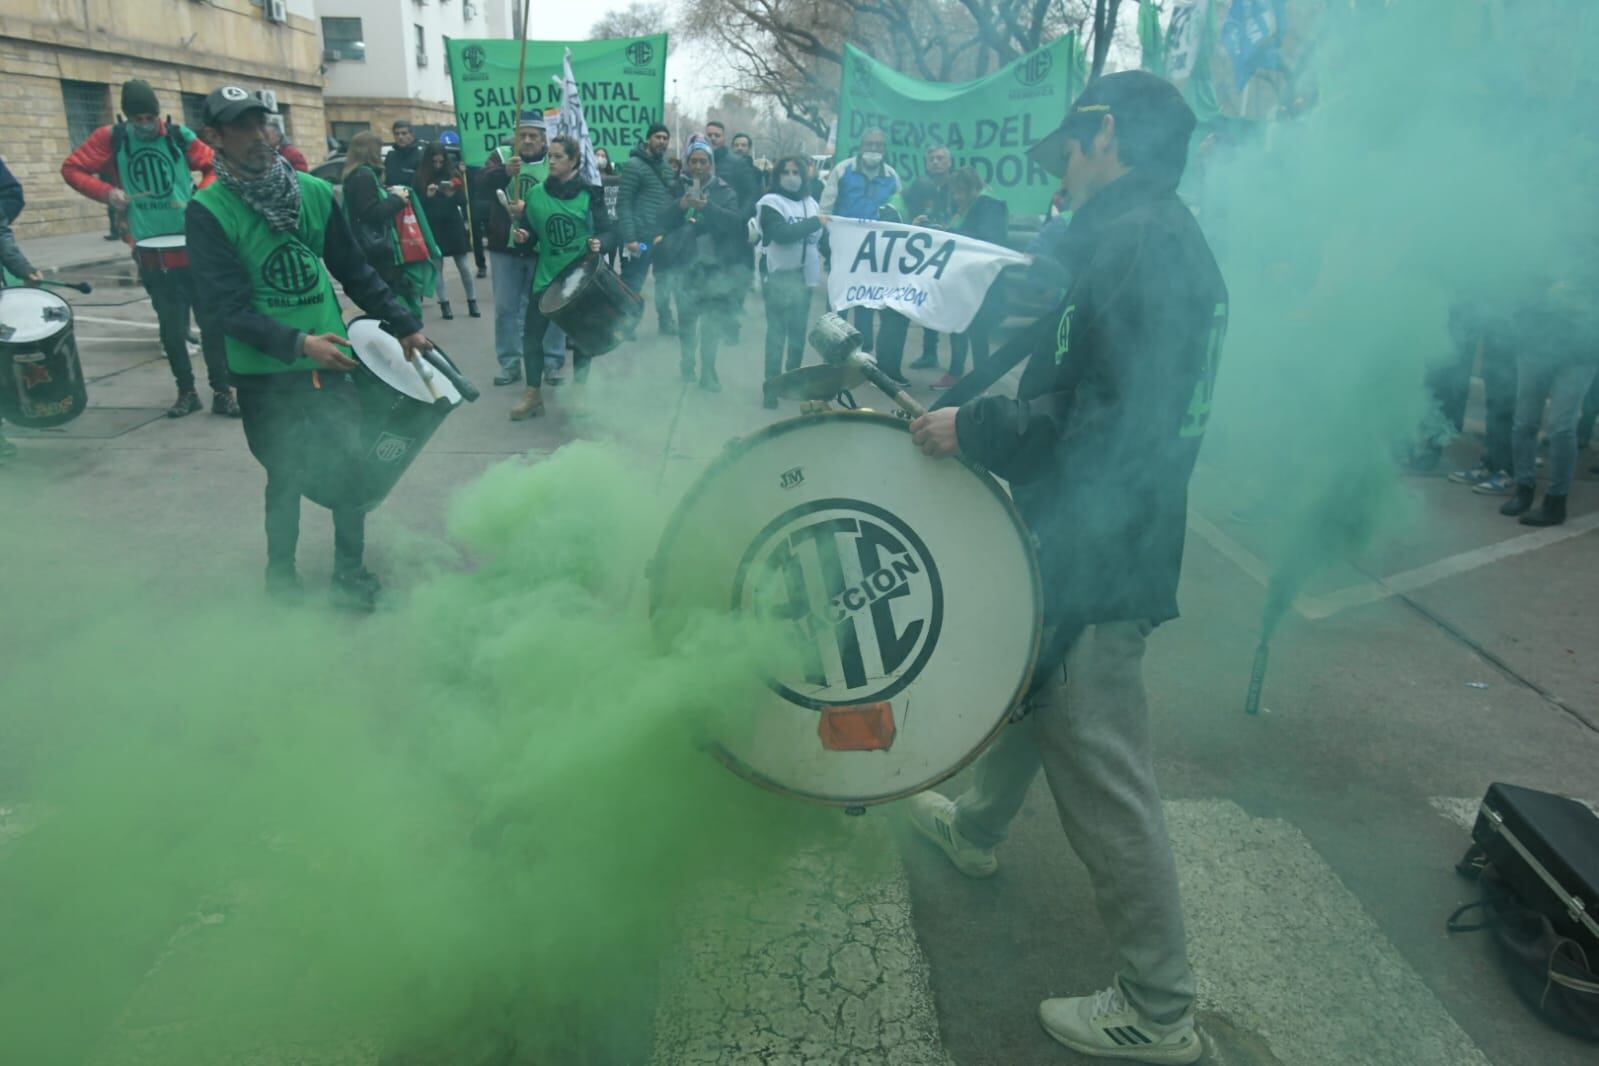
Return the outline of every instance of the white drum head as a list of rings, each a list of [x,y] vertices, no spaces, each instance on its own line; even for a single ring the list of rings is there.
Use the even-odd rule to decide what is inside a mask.
[[[151,250],[186,248],[186,237],[183,233],[145,238],[135,242],[135,247]]]
[[[665,628],[677,612],[699,608],[732,612],[782,627],[793,647],[756,703],[727,717],[712,747],[733,770],[776,790],[828,804],[854,806],[891,801],[929,788],[969,763],[992,740],[1030,684],[1040,634],[1041,598],[1031,544],[1006,494],[992,478],[954,460],[933,461],[914,449],[901,419],[868,412],[838,412],[784,421],[732,445],[689,492],[668,526],[652,569],[652,613]]]
[[[352,321],[347,330],[355,358],[389,387],[424,404],[434,403],[434,396],[421,376],[428,373],[437,396],[457,405],[461,402],[461,395],[446,378],[420,358],[414,363],[407,360],[400,342],[382,329],[380,320],[363,316]]]
[[[11,344],[33,344],[54,336],[69,327],[71,320],[70,306],[62,298],[41,289],[20,287],[0,288],[0,327],[0,342]]]

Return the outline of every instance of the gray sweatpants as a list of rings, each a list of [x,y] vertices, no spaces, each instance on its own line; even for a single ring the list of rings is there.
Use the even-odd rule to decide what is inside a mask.
[[[976,765],[974,785],[956,800],[956,829],[973,844],[989,848],[1002,842],[1040,767],[1044,770],[1068,841],[1088,868],[1100,917],[1118,950],[1118,981],[1129,1002],[1152,1022],[1172,1023],[1193,1007],[1195,983],[1188,960],[1176,871],[1152,764],[1147,705],[1141,670],[1149,624],[1121,621],[1089,627],[1071,644],[1063,668],[1034,696],[1027,717],[1008,728]]]

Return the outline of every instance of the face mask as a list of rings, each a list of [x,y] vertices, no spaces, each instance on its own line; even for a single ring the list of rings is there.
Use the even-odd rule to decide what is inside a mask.
[[[862,152],[860,157],[862,162],[869,167],[874,168],[882,164],[884,157],[883,152]]]
[[[152,140],[158,135],[159,122],[151,122],[147,124],[134,122],[130,121],[129,124],[136,136],[143,140]]]
[[[780,177],[780,184],[783,189],[791,193],[797,192],[803,187],[803,180],[801,176],[794,174],[786,174]]]

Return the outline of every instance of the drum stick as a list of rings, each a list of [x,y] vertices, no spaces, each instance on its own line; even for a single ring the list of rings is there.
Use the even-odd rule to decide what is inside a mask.
[[[430,366],[425,366],[423,361],[414,354],[407,354],[406,358],[411,364],[436,404],[443,398],[433,384]]]
[[[481,393],[471,382],[462,375],[442,349],[435,346],[422,352],[420,356],[447,379],[466,402],[474,402],[480,398]]]
[[[848,363],[859,368],[871,384],[889,396],[901,409],[914,418],[920,417],[926,413],[926,409],[884,372],[880,369],[875,360],[856,350],[846,358]]]
[[[85,282],[72,282],[44,279],[39,282],[40,285],[71,289],[83,294],[90,294],[93,290],[92,284]]]

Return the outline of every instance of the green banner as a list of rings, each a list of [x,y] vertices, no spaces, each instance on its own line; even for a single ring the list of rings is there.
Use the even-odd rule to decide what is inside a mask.
[[[922,173],[926,146],[939,143],[949,146],[956,167],[971,167],[984,179],[993,195],[1006,201],[1013,214],[1043,214],[1059,182],[1027,159],[1025,150],[1059,126],[1069,105],[1086,83],[1085,69],[1070,33],[978,80],[956,83],[924,82],[898,72],[846,44],[836,144],[838,159],[855,153],[864,130],[879,126],[886,134],[888,159],[905,185]]]
[[[516,84],[522,42],[498,39],[448,39],[447,52],[463,159],[468,166],[479,166],[498,145],[510,142],[521,106],[542,110],[560,106],[564,51],[569,48],[594,148],[605,148],[613,160],[623,161],[652,123],[663,121],[667,38],[662,34],[643,37],[574,42],[527,41],[523,92],[519,95]]]

